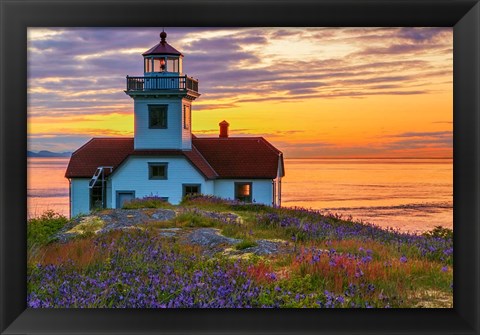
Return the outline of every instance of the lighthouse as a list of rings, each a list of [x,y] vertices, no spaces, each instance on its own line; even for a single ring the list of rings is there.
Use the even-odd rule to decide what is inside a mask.
[[[142,54],[144,75],[140,77],[127,76],[127,87],[125,93],[134,100],[134,150],[153,149],[191,150],[192,146],[191,121],[192,102],[201,95],[198,92],[198,80],[190,77],[183,73],[183,54],[167,43],[167,32],[161,31],[159,43]]]
[[[262,137],[236,137],[229,134],[229,123],[225,120],[220,122],[219,136],[210,137],[192,136],[192,103],[199,96],[197,80],[183,73],[183,54],[167,43],[167,33],[162,31],[158,43],[142,54],[143,60],[143,76],[127,76],[125,93],[134,100],[134,137],[94,137],[72,154],[65,176],[69,179],[70,211],[72,216],[103,208],[121,208],[134,198],[156,197],[173,204],[178,204],[186,197],[203,194],[250,203],[281,206],[281,180],[284,175],[283,153]]]

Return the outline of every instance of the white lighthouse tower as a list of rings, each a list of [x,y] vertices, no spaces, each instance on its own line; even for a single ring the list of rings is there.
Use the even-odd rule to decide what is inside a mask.
[[[144,53],[144,77],[133,77],[127,76],[127,88],[125,92],[134,99],[134,149],[192,150],[191,122],[192,101],[199,97],[198,88],[198,81],[183,74],[182,69],[183,55],[166,42],[167,34],[163,31],[160,35],[160,42]]]

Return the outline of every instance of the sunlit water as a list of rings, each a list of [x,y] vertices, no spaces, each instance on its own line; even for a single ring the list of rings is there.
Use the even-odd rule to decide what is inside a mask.
[[[439,225],[453,229],[453,164],[451,159],[285,159],[286,175],[282,183],[282,205],[303,207],[323,210],[386,227],[392,227],[407,231],[425,231]],[[47,209],[52,209],[68,216],[69,207],[68,200],[68,180],[63,177],[69,158],[28,158],[28,213],[30,217],[37,216]]]
[[[286,175],[283,181],[283,206],[298,206],[324,210],[341,214],[346,217],[351,216],[355,219],[373,223],[385,227],[392,227],[407,231],[425,231],[439,225],[453,229],[453,163],[451,159],[292,159],[285,161]]]
[[[34,217],[39,216],[46,210],[51,209],[67,216],[69,215],[69,185],[68,181],[64,176],[70,158],[28,158],[27,189],[27,195],[28,217]]]

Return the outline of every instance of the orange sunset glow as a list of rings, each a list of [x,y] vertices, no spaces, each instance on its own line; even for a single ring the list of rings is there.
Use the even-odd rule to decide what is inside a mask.
[[[453,33],[451,28],[167,28],[169,43],[184,54],[184,73],[199,79],[199,90],[202,95],[193,104],[192,133],[198,136],[218,136],[218,123],[224,119],[230,122],[230,136],[262,136],[283,152],[286,158],[397,157],[452,158],[453,96]],[[29,150],[73,151],[93,137],[133,137],[133,102],[125,93],[125,76],[143,75],[142,53],[157,43],[161,28],[28,28],[28,128]]]

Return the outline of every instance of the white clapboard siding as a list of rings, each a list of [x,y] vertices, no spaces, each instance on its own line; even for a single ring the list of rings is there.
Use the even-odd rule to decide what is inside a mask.
[[[213,181],[208,181],[192,166],[188,160],[183,157],[136,157],[132,156],[117,169],[111,177],[111,204],[112,208],[116,208],[116,191],[135,191],[135,197],[140,198],[148,196],[168,197],[168,201],[173,204],[177,204],[181,201],[183,194],[182,184],[201,184],[201,193],[206,194],[213,194]],[[148,163],[168,163],[167,176],[167,180],[149,180],[149,174]]]
[[[135,111],[134,116],[135,117],[134,128],[135,133],[134,140],[134,149],[191,149],[191,129],[183,129],[183,104],[191,105],[190,101],[185,99],[173,98],[159,98],[153,99],[139,98],[135,98],[134,107]],[[148,105],[153,104],[168,105],[167,125],[167,129],[149,129],[149,118]]]
[[[183,99],[182,102],[181,118],[182,138],[182,149],[185,150],[191,150],[192,137],[191,134],[192,123],[192,119],[191,115],[192,107],[191,101],[187,100],[188,99]],[[186,118],[187,116],[187,123],[188,127],[186,129],[184,126],[184,116],[183,109],[185,105],[189,107],[187,113]]]
[[[82,178],[72,178],[71,181],[71,218],[79,214],[86,214],[90,212],[89,189],[89,183],[90,179]]]
[[[272,205],[272,180],[266,179],[222,179],[220,180],[215,180],[215,187],[214,191],[216,196],[224,198],[233,199],[235,198],[235,182],[252,182],[252,200],[256,203],[268,205]]]

